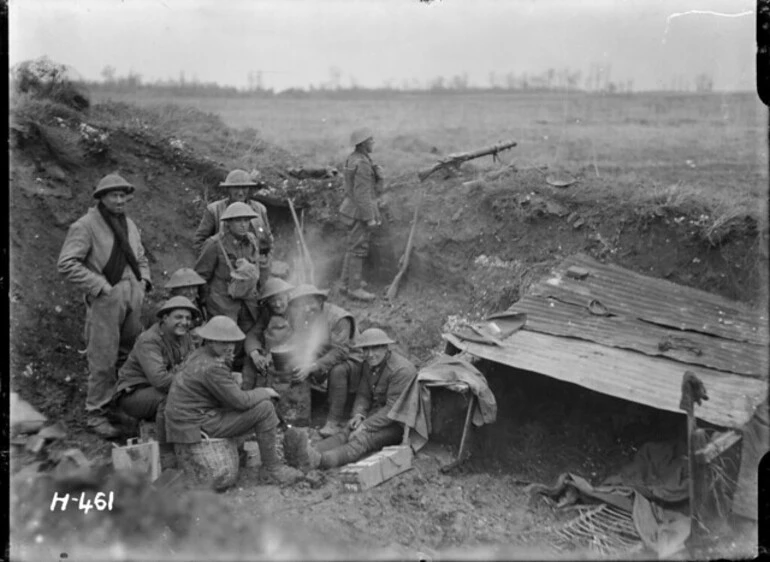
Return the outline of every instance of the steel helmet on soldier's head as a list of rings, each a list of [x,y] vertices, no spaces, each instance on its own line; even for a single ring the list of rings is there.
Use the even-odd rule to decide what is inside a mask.
[[[383,330],[376,328],[369,328],[361,333],[354,343],[353,347],[358,348],[381,346],[387,345],[395,343],[395,341],[389,338]]]
[[[109,174],[101,179],[98,183],[93,192],[93,198],[99,198],[112,191],[118,191],[116,190],[124,191],[129,194],[134,192],[134,186],[128,182],[118,174]]]
[[[356,146],[362,143],[371,138],[373,138],[373,134],[371,130],[367,128],[362,128],[354,131],[351,135],[351,139],[350,141],[353,146]]]
[[[226,316],[219,315],[213,317],[204,325],[197,329],[197,334],[203,339],[212,341],[229,342],[237,342],[245,340],[245,334],[240,330],[235,321]]]
[[[258,184],[253,180],[248,172],[240,169],[236,169],[230,172],[229,172],[224,182],[219,183],[219,187],[256,187]]]
[[[265,283],[260,299],[264,300],[278,294],[290,291],[295,287],[284,280],[277,277],[269,277]]]
[[[183,287],[190,287],[194,286],[205,285],[206,281],[191,268],[180,268],[174,272],[165,286],[166,289],[171,289]]]
[[[321,290],[311,284],[301,284],[294,289],[290,295],[290,301],[304,297],[309,296],[314,296],[326,300],[328,296],[328,290]]]
[[[187,298],[183,296],[174,296],[163,303],[157,313],[157,317],[161,317],[165,313],[175,309],[186,309],[195,314],[200,315],[199,309]]]
[[[258,216],[256,212],[248,204],[241,202],[236,202],[229,205],[221,216],[221,220],[227,220],[239,218],[257,218]]]

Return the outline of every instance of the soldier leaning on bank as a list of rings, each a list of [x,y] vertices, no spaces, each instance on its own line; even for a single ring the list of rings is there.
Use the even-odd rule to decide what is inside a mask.
[[[142,329],[141,314],[145,292],[151,290],[150,270],[138,230],[134,222],[125,216],[125,205],[135,188],[118,174],[104,176],[92,193],[99,203],[69,227],[58,261],[58,271],[84,291],[87,308],[85,330],[89,375],[86,401],[87,425],[90,430],[104,438],[115,438],[121,433],[107,418],[115,390],[118,368],[126,359]]]
[[[350,228],[347,240],[347,249],[343,261],[341,281],[345,291],[350,297],[365,301],[374,300],[375,295],[362,289],[362,277],[364,262],[370,251],[371,240],[373,233],[382,223],[378,206],[377,198],[382,189],[383,181],[381,168],[373,162],[370,155],[374,146],[373,133],[368,129],[360,129],[351,134],[351,143],[355,148],[345,162],[343,177],[345,196],[339,210],[341,221]]]

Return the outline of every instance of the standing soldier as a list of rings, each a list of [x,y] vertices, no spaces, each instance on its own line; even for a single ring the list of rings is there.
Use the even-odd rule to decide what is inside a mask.
[[[343,179],[346,195],[339,209],[342,222],[350,227],[347,242],[347,249],[343,261],[341,279],[345,292],[351,297],[359,300],[368,301],[374,300],[375,296],[362,288],[363,263],[369,252],[372,233],[381,223],[377,200],[382,184],[381,168],[373,163],[370,154],[373,150],[374,142],[373,135],[369,129],[362,129],[352,132],[351,143],[355,148],[345,162]]]
[[[266,265],[261,266],[262,280],[266,280],[269,274],[269,256],[273,246],[273,237],[268,220],[267,209],[262,203],[249,198],[249,189],[258,185],[245,170],[236,169],[230,172],[220,186],[228,189],[228,197],[217,201],[208,205],[194,236],[194,247],[200,254],[206,241],[212,236],[223,229],[222,216],[227,207],[236,202],[246,203],[256,214],[250,221],[249,230],[255,235],[261,246],[267,249]]]
[[[260,247],[259,243],[253,233],[249,231],[250,224],[257,214],[247,203],[237,202],[230,205],[220,217],[225,227],[206,242],[194,268],[195,272],[203,278],[207,285],[203,287],[205,307],[210,318],[219,315],[224,315],[233,320],[244,333],[248,332],[258,319],[259,279],[260,252],[270,251]],[[236,370],[241,370],[243,345],[239,342],[236,351]]]
[[[151,289],[150,272],[138,230],[134,222],[125,216],[125,206],[134,187],[119,175],[110,173],[98,183],[93,193],[99,203],[69,227],[58,261],[58,271],[84,291],[87,310],[85,330],[89,375],[86,403],[87,423],[90,430],[105,438],[119,437],[120,431],[107,420],[108,407],[114,395],[117,369],[125,360],[142,328],[141,319],[142,305],[145,293]]]

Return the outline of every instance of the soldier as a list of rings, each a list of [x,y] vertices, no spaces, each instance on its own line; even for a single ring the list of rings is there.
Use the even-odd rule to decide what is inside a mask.
[[[279,278],[271,277],[266,282],[260,298],[261,305],[259,318],[253,328],[247,333],[244,345],[245,351],[243,370],[243,389],[248,390],[257,386],[271,386],[266,376],[268,366],[270,362],[270,350],[275,347],[287,342],[291,336],[292,331],[287,316],[289,293],[295,287]]]
[[[309,361],[297,369],[293,376],[294,382],[301,382],[312,376],[317,383],[326,384],[329,407],[327,421],[320,431],[321,435],[328,436],[336,434],[344,429],[345,416],[357,388],[361,376],[362,362],[360,353],[351,347],[357,334],[356,322],[351,314],[338,306],[326,302],[327,292],[308,284],[299,285],[292,293],[289,302],[289,320],[293,332],[291,340],[306,349],[311,345]]]
[[[257,388],[247,391],[242,390],[231,371],[235,343],[243,341],[245,336],[232,319],[222,316],[215,316],[197,331],[204,341],[204,345],[193,352],[173,381],[169,393],[165,410],[167,440],[171,443],[197,443],[201,441],[201,431],[214,438],[225,438],[249,435],[255,432],[262,462],[260,477],[272,483],[287,484],[297,481],[303,475],[298,470],[288,467],[279,460],[276,448],[276,429],[279,422],[271,399],[278,398],[278,393],[270,388]]]
[[[235,202],[241,202],[246,204],[255,212],[255,216],[250,219],[249,229],[267,251],[266,265],[263,266],[263,281],[269,274],[269,258],[273,243],[273,237],[268,219],[267,210],[263,204],[255,200],[249,198],[249,188],[260,186],[243,170],[237,169],[230,172],[220,186],[227,188],[228,192],[227,198],[216,201],[208,205],[194,236],[194,247],[196,251],[201,252],[206,241],[219,231],[223,230],[222,215],[229,205]]]
[[[229,206],[222,215],[223,229],[210,238],[205,244],[194,269],[208,284],[203,288],[205,307],[209,317],[224,315],[236,322],[242,331],[247,332],[254,326],[258,316],[258,288],[260,253],[269,251],[259,247],[259,243],[254,234],[249,231],[251,221],[258,216],[248,204],[237,202]],[[242,355],[243,345],[238,344],[236,356],[236,371],[242,366]]]
[[[382,187],[382,175],[381,168],[373,163],[370,156],[374,146],[373,135],[369,129],[361,129],[353,132],[351,136],[351,143],[355,148],[345,162],[343,178],[346,195],[339,209],[342,222],[350,227],[347,242],[347,249],[343,261],[341,279],[344,290],[351,297],[359,300],[368,301],[374,300],[375,296],[362,288],[362,276],[364,259],[369,255],[372,233],[381,223],[377,199]]]
[[[363,349],[366,366],[355,400],[352,417],[344,431],[326,439],[314,446],[310,445],[306,431],[298,428],[289,428],[284,437],[284,452],[288,464],[306,471],[318,468],[324,469],[338,467],[358,460],[368,453],[401,442],[403,434],[403,425],[388,418],[388,414],[396,401],[417,375],[417,370],[411,362],[388,347],[394,343],[381,329],[371,328],[362,333],[356,344],[357,348]]]
[[[200,314],[198,309],[187,297],[175,296],[165,301],[157,313],[158,321],[139,336],[125,363],[119,370],[116,397],[116,404],[129,415],[140,420],[155,420],[159,407],[165,400],[172,381],[179,367],[195,348],[190,331],[193,316]]]
[[[202,311],[203,309],[200,292],[202,287],[206,285],[206,281],[202,278],[192,268],[180,268],[173,273],[165,286],[171,297],[178,296],[182,296],[188,298],[199,310],[197,318],[193,319],[193,328],[205,322],[206,318]]]
[[[145,293],[152,289],[150,272],[139,232],[134,222],[125,216],[125,206],[134,190],[133,186],[117,174],[110,174],[101,179],[92,194],[99,202],[83,216],[70,226],[58,260],[58,271],[84,291],[87,309],[85,329],[89,375],[86,401],[87,425],[90,430],[105,438],[116,438],[121,432],[112,425],[107,417],[115,389],[116,371],[128,355],[142,328],[141,313]]]

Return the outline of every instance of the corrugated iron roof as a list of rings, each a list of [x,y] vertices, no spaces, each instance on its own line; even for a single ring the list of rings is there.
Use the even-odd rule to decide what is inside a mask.
[[[584,254],[569,257],[508,311],[527,313],[527,324],[505,340],[502,347],[462,341],[451,334],[444,337],[454,345],[477,356],[574,383],[604,393],[665,410],[678,411],[682,376],[687,369],[702,378],[711,400],[696,408],[696,416],[717,425],[737,428],[750,418],[755,407],[767,393],[768,365],[768,324],[766,311],[702,291],[641,275],[613,265],[602,264]],[[574,266],[587,270],[588,276],[583,279],[569,278],[567,270]],[[594,299],[602,304],[598,308],[589,306]],[[596,316],[597,312],[607,311],[607,316]]]

